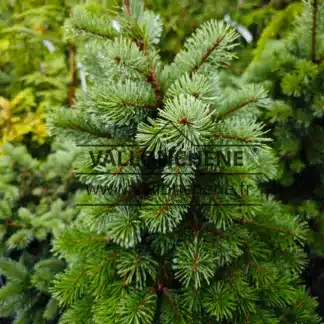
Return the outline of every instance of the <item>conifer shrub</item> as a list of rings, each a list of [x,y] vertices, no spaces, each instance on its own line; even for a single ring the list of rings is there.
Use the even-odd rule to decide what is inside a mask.
[[[264,111],[263,117],[271,130],[271,135],[274,139],[273,146],[280,159],[280,178],[275,182],[270,182],[269,191],[284,202],[290,205],[292,211],[308,222],[311,227],[308,238],[308,249],[311,261],[307,280],[312,292],[323,299],[319,275],[324,272],[324,267],[318,268],[319,262],[318,258],[323,256],[324,212],[323,206],[324,190],[324,180],[323,176],[324,166],[324,146],[323,142],[324,128],[324,98],[323,94],[324,78],[324,1],[310,0],[304,2],[303,10],[294,23],[294,29],[287,37],[269,42],[259,56],[247,70],[241,82],[261,82],[268,90],[274,100],[269,110]]]
[[[20,1],[9,1],[5,0],[0,2],[0,182],[0,237],[1,241],[0,278],[0,323],[56,323],[58,314],[55,300],[51,298],[48,289],[56,273],[65,269],[65,262],[52,256],[51,250],[51,239],[72,222],[79,211],[75,206],[77,186],[72,177],[72,163],[76,155],[76,150],[71,146],[51,145],[45,126],[46,114],[48,110],[73,101],[77,78],[75,48],[72,42],[65,42],[61,27],[70,7],[76,1]]]
[[[61,232],[72,222],[78,213],[75,203],[82,192],[76,194],[77,186],[72,177],[72,164],[79,150],[57,144],[53,146],[53,151],[45,161],[38,160],[32,157],[23,145],[15,146],[5,142],[3,154],[0,158],[0,234],[1,244],[0,267],[0,322],[4,322],[6,318],[17,323],[31,324],[38,323],[54,323],[58,315],[56,301],[50,296],[49,289],[56,274],[65,268],[65,262],[53,256],[51,252],[51,240]]]
[[[87,91],[79,95],[72,109],[63,109],[52,115],[49,123],[51,132],[60,138],[69,138],[82,149],[76,163],[76,172],[90,194],[79,204],[81,211],[76,222],[55,239],[53,252],[68,263],[67,269],[56,277],[52,293],[63,313],[59,323],[248,323],[320,323],[319,317],[313,313],[317,304],[300,284],[299,275],[305,264],[303,245],[309,232],[304,221],[291,214],[275,199],[262,193],[258,184],[277,177],[276,160],[263,127],[256,119],[271,102],[261,84],[244,84],[236,90],[222,86],[218,81],[220,71],[232,61],[238,36],[231,26],[215,20],[204,23],[188,40],[170,65],[162,64],[158,51],[162,25],[158,15],[144,9],[142,2],[126,0],[119,12],[112,14],[112,21],[118,22],[118,26],[81,7],[76,7],[66,27],[71,37],[78,36],[84,43],[84,57],[89,83]],[[236,157],[236,163],[227,163],[227,153]],[[218,192],[226,185],[232,189],[232,194]],[[220,150],[225,161],[219,163],[215,158]],[[250,190],[237,190],[241,186]]]

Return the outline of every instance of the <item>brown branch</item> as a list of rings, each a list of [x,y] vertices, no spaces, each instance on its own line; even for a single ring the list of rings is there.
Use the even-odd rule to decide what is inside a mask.
[[[287,230],[272,226],[266,226],[268,225],[258,223],[253,220],[250,220],[245,217],[242,217],[241,219],[241,223],[246,224],[254,225],[260,227],[274,231],[280,233],[288,234],[292,236],[295,236],[296,234],[296,232],[292,230]]]
[[[250,138],[242,137],[231,135],[226,134],[222,133],[212,133],[213,136],[219,137],[223,138],[228,139],[236,140],[244,142],[251,142],[254,141]]]
[[[176,313],[177,320],[178,319],[180,318],[180,315],[175,306],[175,302],[171,294],[169,293],[167,288],[165,287],[163,287],[162,290],[163,292],[167,297],[173,309]]]
[[[122,63],[125,66],[136,71],[137,72],[142,75],[145,74],[147,73],[139,68],[133,67],[127,64],[127,62],[123,61],[121,61],[121,57],[120,56],[116,56],[114,59],[115,63],[118,65]],[[135,78],[129,78],[133,80],[138,80]]]
[[[243,177],[247,176],[248,175],[247,173],[231,172],[217,170],[205,169],[200,169],[201,173],[206,174],[206,173],[211,174],[218,174],[235,175],[239,175]]]
[[[167,208],[170,204],[171,201],[175,194],[175,192],[173,192],[167,199],[167,201],[163,204],[161,208],[160,207],[157,213],[157,216],[160,216]]]
[[[138,108],[152,108],[150,109],[156,108],[155,105],[148,104],[142,103],[141,103],[122,101],[122,106],[127,107],[125,106],[130,106]]]
[[[194,260],[193,264],[192,268],[193,266],[193,271],[195,272],[197,271],[197,267],[199,263],[199,259],[198,256],[199,256],[197,251],[195,251],[194,254]]]
[[[206,53],[202,56],[201,61],[198,65],[198,63],[196,64],[195,65],[189,74],[190,77],[192,77],[193,73],[195,73],[199,68],[208,58],[211,54],[221,43],[224,37],[220,37],[222,38],[218,38],[211,47],[207,49]]]
[[[251,252],[251,249],[249,244],[245,242],[244,244],[247,246],[249,256],[248,259],[248,264],[254,268],[256,269],[256,271],[261,273],[264,272],[264,269],[258,266],[254,260],[253,261],[253,256]]]
[[[322,64],[320,63],[324,62],[324,57],[321,58],[316,60],[315,63],[318,64]]]
[[[313,15],[312,32],[312,60],[315,64],[316,62],[316,33],[317,27],[318,9],[318,0],[313,0]]]
[[[82,127],[74,124],[70,127],[69,128],[83,132],[96,136],[103,138],[110,139],[112,139],[112,136],[102,133],[93,131]]]
[[[119,168],[112,172],[110,173],[114,175],[119,174],[121,173],[124,167],[128,165],[128,164],[132,159],[143,151],[144,151],[144,148],[140,149],[139,149],[134,152],[134,154],[131,152],[130,156],[123,162],[121,163]]]
[[[166,281],[167,279],[168,281],[169,277],[166,267],[165,263],[163,263],[162,268],[163,276]]]
[[[156,293],[154,292],[156,292],[154,288],[151,288],[146,294],[137,307],[135,311],[137,313],[141,307],[142,307],[146,304],[147,300],[148,296],[149,298],[149,293],[152,292]]]
[[[128,280],[128,274],[126,273],[123,278],[122,285],[123,289],[124,288],[128,285],[126,285],[126,281]]]
[[[89,241],[93,242],[100,241],[98,242],[103,241],[110,241],[112,240],[111,237],[107,236],[97,236],[99,237],[94,237],[89,240]],[[75,244],[79,244],[83,242],[82,240],[71,240],[70,242]]]
[[[258,101],[258,99],[256,98],[251,98],[247,100],[240,103],[228,110],[224,112],[219,114],[217,117],[220,118],[224,118],[236,111],[251,103],[254,103]]]
[[[124,5],[125,11],[128,16],[131,16],[131,13],[129,0],[124,0]]]
[[[107,39],[112,39],[112,37],[110,37],[107,35],[103,33],[97,32],[99,31],[95,31],[89,30],[83,27],[76,24],[73,24],[74,28],[78,29],[87,33],[97,36]]]
[[[207,228],[205,229],[204,230],[204,231],[212,233],[214,233],[223,237],[232,237],[232,235],[228,233],[223,231],[216,228]]]
[[[95,274],[99,273],[108,262],[117,258],[120,254],[118,253],[113,253],[113,255],[109,255],[101,264],[94,269],[94,274]]]
[[[160,85],[158,81],[155,69],[152,66],[149,73],[149,74],[147,77],[147,81],[151,83],[154,89],[156,98],[156,107],[158,107],[160,106],[162,102],[161,89]]]
[[[77,80],[77,78],[75,64],[76,48],[74,44],[70,44],[69,53],[69,78],[70,78],[68,90],[68,106],[70,107],[73,105],[75,96],[75,91]]]
[[[211,196],[212,200],[216,202],[221,208],[225,210],[224,206],[223,206],[219,200],[217,198],[215,194],[214,194],[212,195]]]
[[[5,220],[4,223],[4,225],[8,227],[19,228],[25,228],[26,226],[24,225],[11,220]]]
[[[114,203],[109,205],[109,206],[104,208],[103,210],[96,214],[96,218],[97,217],[108,211],[113,209],[120,205],[120,203],[127,199],[131,196],[132,192],[132,190],[131,190],[126,194],[117,199]]]
[[[193,124],[189,121],[187,116],[184,116],[182,117],[175,122],[178,124],[188,125],[191,124],[189,125]]]
[[[295,304],[296,309],[302,308],[304,305],[303,301],[299,301],[299,302]]]
[[[77,278],[77,279],[73,281],[73,284],[76,286],[80,281],[82,277],[83,276],[87,273],[88,269],[84,269],[86,270],[83,270]]]
[[[161,89],[160,85],[158,81],[156,72],[152,65],[147,49],[143,40],[136,40],[132,38],[130,39],[135,42],[140,51],[144,53],[144,54],[150,62],[150,69],[148,74],[146,77],[148,82],[152,85],[155,92],[156,100],[156,106],[154,107],[158,107],[161,105],[162,101]],[[124,0],[124,6],[126,14],[130,17],[131,17],[131,13],[129,0]]]

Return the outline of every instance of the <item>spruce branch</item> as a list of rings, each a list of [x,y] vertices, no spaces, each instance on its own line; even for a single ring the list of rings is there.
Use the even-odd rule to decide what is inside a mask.
[[[89,112],[93,117],[93,119],[102,118],[102,121],[114,125],[114,126],[126,123],[128,124],[134,117],[134,115],[139,117],[150,114],[150,110],[157,108],[154,93],[150,85],[143,81],[138,80],[134,81],[128,80],[120,80],[116,82],[105,83],[100,86],[91,88],[87,91],[87,94],[82,97],[82,100],[79,100],[79,104],[84,110],[87,106]]]
[[[90,239],[89,238],[89,243],[94,242],[106,242],[111,241],[111,237],[109,236],[97,236],[99,237],[94,237]],[[79,239],[72,239],[69,241],[75,244],[79,244],[84,242],[83,241]]]
[[[158,217],[163,213],[166,211],[166,210],[170,205],[172,201],[172,200],[176,193],[175,192],[174,190],[167,198],[164,204],[157,210],[156,215]]]
[[[223,22],[215,21],[210,21],[205,23],[199,28],[196,31],[185,43],[185,50],[183,50],[177,54],[171,67],[171,73],[175,79],[186,73],[191,77],[196,74],[197,71],[202,69],[205,64],[215,67],[228,65],[228,61],[232,60],[235,56],[229,51],[238,45],[234,43],[238,36],[238,35],[233,28]]]
[[[176,195],[175,192],[171,192],[171,193],[165,196],[158,193],[154,194],[148,199],[143,202],[140,217],[151,233],[167,233],[176,227],[181,221],[187,209],[186,203],[189,204],[189,197],[185,197],[180,195]]]
[[[59,275],[56,280],[56,284],[57,290],[52,294],[55,298],[62,307],[72,305],[75,300],[79,297],[83,295],[87,285],[86,282],[88,269],[79,267],[78,268],[74,268],[67,270],[62,274]]]
[[[118,37],[118,32],[114,29],[111,23],[107,21],[104,17],[100,17],[88,11],[82,10],[82,7],[77,6],[73,8],[71,17],[68,21],[65,26],[67,30],[72,29],[71,31],[78,32],[76,33],[81,35],[87,38],[94,36],[104,39],[109,40],[113,40],[117,35]]]
[[[160,107],[162,103],[162,100],[161,87],[157,78],[157,75],[155,69],[152,67],[151,67],[149,75],[147,77],[147,81],[152,84],[153,88],[155,92],[156,100],[156,107]]]
[[[49,120],[49,128],[53,135],[58,134],[65,136],[69,136],[69,134],[73,133],[76,139],[83,137],[80,141],[76,140],[78,145],[79,144],[84,141],[87,145],[90,141],[89,139],[96,139],[100,138],[102,139],[109,140],[113,139],[112,135],[102,129],[96,122],[96,127],[94,121],[90,120],[82,120],[82,114],[80,109],[75,109],[71,110],[65,109],[60,109],[62,110],[57,110],[50,115]]]
[[[111,171],[112,175],[121,174],[124,168],[129,165],[129,164],[134,158],[142,153],[142,152],[146,150],[143,148],[139,149],[138,149],[133,152],[130,153],[129,157],[125,160],[120,163],[119,162],[119,167],[115,170]]]
[[[105,133],[99,131],[95,131],[88,128],[83,127],[76,124],[72,125],[70,125],[69,128],[72,129],[79,131],[83,133],[87,133],[93,135],[97,137],[108,139],[112,139],[112,136]]]
[[[108,253],[108,254],[104,260],[98,265],[96,265],[93,269],[92,267],[90,272],[88,268],[88,270],[93,278],[94,277],[95,277],[100,274],[100,273],[108,263],[109,263],[116,260],[120,255],[120,253],[112,252],[113,253]]]
[[[124,7],[127,15],[130,16],[131,16],[131,13],[129,0],[124,0]]]
[[[199,68],[204,62],[206,62],[209,57],[221,44],[225,36],[223,36],[216,39],[216,40],[212,46],[207,49],[200,59],[200,62],[196,63],[192,70],[189,72],[189,76],[192,77],[192,76]]]
[[[231,108],[226,111],[219,114],[217,116],[218,119],[223,119],[231,115],[238,110],[239,110],[252,103],[257,103],[258,101],[258,99],[256,98],[250,98],[247,100],[243,101],[239,103],[235,106]]]
[[[223,139],[227,139],[236,140],[242,142],[251,142],[254,140],[251,138],[241,137],[228,134],[220,133],[212,133],[213,136],[218,137]]]
[[[76,56],[76,47],[75,45],[71,43],[69,47],[69,74],[70,81],[69,79],[68,96],[68,107],[71,107],[73,104],[75,95],[75,91],[77,80],[75,56]]]
[[[28,269],[26,267],[22,262],[17,262],[7,257],[1,257],[0,260],[0,274],[5,276],[8,280],[12,280],[14,282],[20,282],[20,283],[24,282],[28,279],[29,275]]]
[[[90,30],[85,27],[84,27],[80,25],[74,24],[73,26],[78,30],[85,32],[86,34],[90,34],[101,37],[107,39],[112,39],[112,37],[111,36],[106,34],[106,33],[94,30]]]
[[[157,74],[155,69],[153,66],[152,58],[150,57],[149,52],[147,47],[147,43],[146,45],[143,40],[137,39],[133,39],[131,38],[136,44],[140,51],[143,52],[149,63],[150,69],[149,68],[149,73],[147,74],[146,79],[152,86],[155,92],[156,98],[156,107],[160,107],[162,100],[161,91],[161,87],[157,78]],[[130,4],[129,0],[124,0],[124,6],[126,14],[131,18],[132,18],[131,13]]]
[[[152,323],[154,316],[154,312],[156,304],[156,299],[155,288],[149,287],[142,290],[132,290],[130,294],[126,295],[125,298],[121,304],[123,306],[118,310],[124,323],[129,323]]]
[[[252,254],[250,245],[246,242],[244,242],[244,245],[247,247],[248,251],[248,265],[249,265],[255,268],[257,272],[264,273],[265,271],[264,269],[257,265],[257,264],[254,260],[253,254]]]
[[[131,188],[128,193],[127,193],[124,195],[122,195],[116,200],[111,204],[110,204],[98,212],[94,214],[94,218],[98,217],[103,214],[107,212],[111,211],[115,208],[119,206],[124,201],[125,201],[132,196],[133,192],[133,189]]]
[[[262,110],[267,108],[271,102],[266,91],[262,85],[250,83],[239,87],[237,91],[235,96],[232,96],[231,92],[225,90],[220,99],[220,107],[215,107],[214,112],[214,119],[218,121],[223,120],[230,116],[235,116],[237,115],[242,116],[243,114],[247,115],[252,119],[253,119],[260,114]]]
[[[294,230],[280,228],[275,226],[271,226],[266,224],[259,223],[253,220],[249,219],[247,219],[244,215],[240,220],[242,224],[248,224],[252,225],[266,229],[268,229],[275,232],[282,233],[292,236],[296,236],[297,234],[298,233]]]

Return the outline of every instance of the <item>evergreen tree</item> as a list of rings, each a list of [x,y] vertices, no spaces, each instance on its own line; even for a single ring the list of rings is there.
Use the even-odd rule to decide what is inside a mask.
[[[75,201],[79,195],[75,195],[75,182],[72,177],[72,163],[78,151],[61,145],[54,147],[55,151],[48,155],[47,160],[43,161],[33,159],[24,146],[14,146],[6,142],[3,154],[0,158],[0,216],[1,249],[0,266],[1,281],[0,296],[0,315],[2,324],[5,316],[13,318],[16,323],[47,323],[57,315],[56,303],[50,296],[48,289],[57,273],[65,268],[65,263],[61,260],[54,258],[50,252],[51,246],[51,239],[59,234],[77,215],[78,211],[75,207]]]
[[[324,147],[322,139],[324,134],[324,100],[323,93],[324,80],[323,76],[324,68],[324,1],[305,1],[303,12],[295,22],[294,30],[287,38],[269,42],[261,55],[249,68],[244,78],[243,83],[247,80],[264,83],[275,100],[270,109],[264,112],[264,117],[272,129],[272,135],[275,139],[274,147],[281,160],[281,171],[282,175],[279,180],[270,187],[271,192],[277,194],[281,200],[291,205],[292,210],[310,223],[312,230],[308,239],[312,259],[316,255],[323,255],[324,214],[323,205],[324,180],[323,176],[324,168],[323,157]],[[312,277],[311,281],[313,294],[321,295],[319,281]]]
[[[50,131],[60,137],[72,139],[82,150],[76,166],[80,179],[88,188],[89,196],[82,201],[82,210],[76,223],[55,240],[54,252],[68,262],[68,267],[55,281],[53,295],[64,312],[59,323],[256,323],[320,323],[319,318],[313,313],[317,302],[307,295],[299,280],[299,273],[306,263],[302,245],[308,232],[305,223],[286,211],[281,204],[259,190],[259,183],[276,177],[276,159],[267,144],[268,140],[261,124],[255,119],[270,103],[265,90],[258,84],[245,84],[237,90],[219,86],[218,78],[220,71],[236,56],[233,52],[238,36],[231,26],[215,20],[205,23],[186,41],[184,50],[179,52],[171,65],[163,65],[158,53],[158,43],[163,29],[158,15],[144,9],[142,2],[125,0],[122,11],[111,16],[111,22],[87,10],[77,7],[67,25],[70,35],[77,35],[84,40],[84,54],[90,85],[86,92],[78,96],[73,109],[62,109],[51,116]],[[244,157],[244,163],[231,164],[218,158],[220,148],[233,155]],[[237,188],[242,185],[249,187],[249,192]]]

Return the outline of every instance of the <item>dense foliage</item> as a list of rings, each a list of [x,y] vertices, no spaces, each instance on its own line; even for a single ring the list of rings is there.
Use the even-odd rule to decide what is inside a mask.
[[[264,117],[271,130],[271,136],[275,139],[274,147],[280,159],[282,177],[270,186],[270,191],[276,194],[281,200],[290,205],[294,213],[301,216],[311,224],[312,230],[308,239],[311,257],[323,255],[324,213],[323,207],[324,191],[324,180],[323,176],[324,168],[324,146],[323,142],[324,128],[324,99],[323,95],[324,77],[324,1],[307,1],[303,11],[295,22],[293,32],[283,39],[268,42],[258,58],[251,65],[244,76],[243,82],[249,81],[262,82],[275,100],[272,105],[271,109],[265,112]],[[318,285],[318,281],[312,278],[312,290],[317,296],[321,294]]]
[[[319,314],[324,315],[323,203],[324,67],[324,0],[221,0],[217,1],[179,0],[34,0],[2,0],[0,7],[0,322],[6,324],[102,324],[215,323],[230,324],[322,323],[316,312],[318,305],[312,294],[323,304]]]
[[[75,148],[55,145],[51,146],[45,124],[47,111],[63,104],[72,104],[76,82],[75,46],[64,41],[61,27],[68,12],[71,1],[19,1],[1,1],[0,20],[0,46],[1,50],[0,65],[0,187],[1,252],[0,269],[1,278],[0,283],[0,311],[1,323],[53,323],[58,316],[55,299],[51,298],[48,290],[56,273],[64,269],[65,263],[61,260],[55,259],[50,251],[52,238],[72,222],[79,210],[75,207],[75,192],[77,188],[72,178],[72,163],[76,154]],[[19,142],[17,146],[11,144]]]
[[[232,61],[238,36],[234,29],[221,21],[212,20],[203,24],[185,43],[184,49],[178,53],[170,65],[163,65],[157,51],[162,29],[160,17],[145,9],[140,1],[124,1],[123,10],[111,17],[111,23],[90,11],[76,7],[66,27],[70,35],[81,37],[84,43],[84,61],[90,82],[87,91],[78,97],[72,109],[62,109],[51,116],[51,132],[62,138],[69,138],[82,147],[76,168],[80,179],[88,189],[89,197],[82,202],[82,210],[77,222],[55,240],[54,251],[68,262],[68,267],[55,281],[53,295],[64,312],[60,323],[287,323],[320,323],[319,318],[313,313],[317,303],[306,294],[304,287],[300,285],[299,274],[305,263],[305,257],[302,246],[308,234],[307,225],[295,216],[287,212],[284,206],[259,190],[259,183],[277,177],[276,160],[270,148],[262,124],[256,121],[262,110],[271,104],[262,85],[245,83],[238,89],[221,87],[218,81],[220,71]],[[241,147],[244,162],[232,166],[213,159],[206,163],[206,154],[217,154],[222,148],[233,155],[236,147]],[[233,189],[234,195],[218,191],[226,185]],[[249,186],[250,192],[235,190],[242,183]]]
[[[50,251],[52,238],[58,235],[72,222],[78,213],[78,209],[75,206],[77,197],[75,193],[76,188],[72,175],[73,171],[72,164],[79,150],[59,145],[44,161],[33,159],[24,146],[14,146],[6,142],[3,154],[0,158],[0,169],[2,176],[0,180],[0,220],[1,246],[0,273],[5,284],[0,290],[0,317],[10,316],[18,323],[45,323],[45,319],[50,319],[56,316],[56,302],[50,298],[48,289],[51,285],[55,275],[64,269],[65,265],[63,261],[54,258]]]
[[[68,43],[64,41],[61,27],[69,12],[70,1],[60,1],[56,0],[48,1],[9,1],[5,0],[2,4],[2,8],[0,16],[0,46],[1,50],[0,67],[0,82],[1,86],[0,95],[0,111],[1,119],[0,146],[5,142],[23,142],[36,147],[46,142],[47,134],[45,124],[45,117],[46,111],[62,104],[72,103],[76,81],[75,49],[72,43]]]

